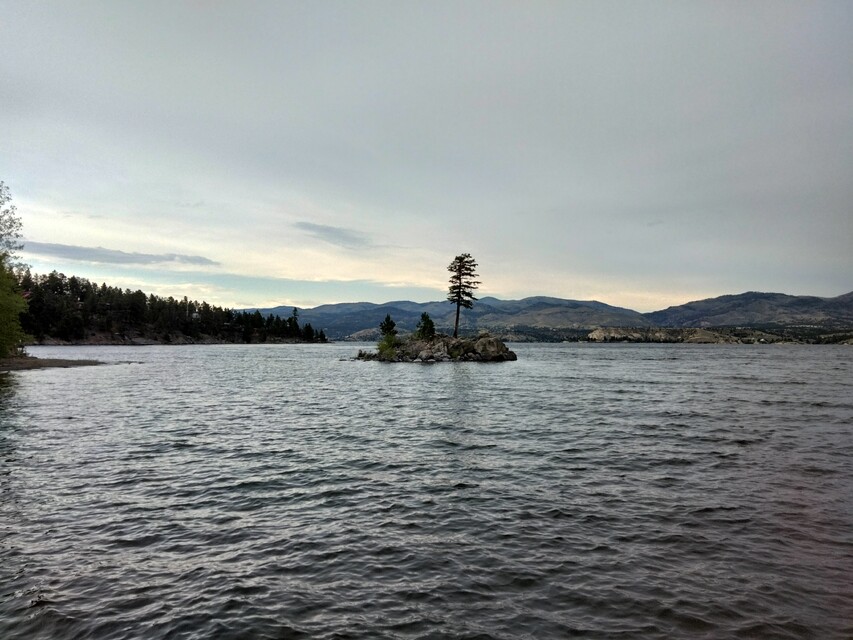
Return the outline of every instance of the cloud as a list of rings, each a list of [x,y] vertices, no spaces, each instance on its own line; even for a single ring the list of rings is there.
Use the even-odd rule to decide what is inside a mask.
[[[79,262],[102,263],[121,265],[153,265],[169,263],[198,266],[219,266],[219,263],[204,257],[170,253],[166,254],[148,254],[134,252],[130,253],[101,247],[89,247],[52,243],[45,243],[26,241],[23,253],[47,256]]]
[[[733,291],[771,290],[832,296],[851,289],[853,172],[852,2],[748,3],[734,11],[725,3],[588,3],[510,2],[341,4],[256,2],[250,11],[235,3],[149,3],[17,3],[0,40],[0,72],[9,100],[0,100],[3,141],[0,176],[10,184],[28,236],[58,245],[30,243],[23,253],[40,251],[49,270],[65,255],[69,270],[98,272],[106,281],[132,268],[153,273],[156,262],[173,271],[203,270],[220,279],[225,271],[316,282],[356,279],[444,287],[444,267],[455,252],[470,251],[478,260],[489,292],[502,297],[541,294],[655,308]],[[362,297],[381,302],[386,290],[322,287],[293,291],[269,285],[283,300],[333,302]],[[272,293],[239,285],[232,296],[256,307]],[[222,261],[215,269],[198,256],[147,255],[181,248]],[[123,253],[81,246],[124,247]],[[162,244],[191,237],[192,245]]]
[[[362,233],[341,227],[337,227],[306,222],[295,222],[293,227],[305,232],[310,235],[327,243],[349,249],[365,248],[372,245],[369,239]]]

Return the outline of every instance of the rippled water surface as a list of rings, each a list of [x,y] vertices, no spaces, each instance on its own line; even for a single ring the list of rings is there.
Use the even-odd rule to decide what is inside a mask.
[[[0,638],[565,638],[852,638],[853,621],[853,348],[797,346],[517,345],[518,363],[392,365],[348,360],[359,345],[33,348],[34,355],[101,359],[107,366],[0,374]]]

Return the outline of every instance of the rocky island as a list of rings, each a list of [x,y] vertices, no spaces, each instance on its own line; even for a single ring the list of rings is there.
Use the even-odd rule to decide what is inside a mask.
[[[377,351],[359,351],[357,358],[364,360],[376,360],[384,362],[430,363],[437,362],[500,362],[517,360],[517,356],[502,340],[485,332],[474,338],[455,338],[441,333],[430,338],[421,338],[414,334],[405,338],[397,338],[380,341]]]
[[[382,337],[377,345],[377,352],[359,350],[358,359],[388,362],[408,362],[421,363],[444,362],[492,362],[515,361],[518,356],[500,339],[483,330],[476,338],[459,338],[458,333],[461,308],[471,309],[476,298],[473,293],[479,284],[476,271],[477,264],[470,254],[464,253],[455,257],[447,269],[451,272],[448,301],[456,306],[453,336],[437,333],[434,321],[426,311],[422,313],[414,333],[402,338],[397,335],[396,324],[388,313],[378,327]]]

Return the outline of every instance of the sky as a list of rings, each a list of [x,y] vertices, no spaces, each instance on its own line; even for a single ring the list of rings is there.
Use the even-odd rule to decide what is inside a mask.
[[[9,188],[24,226],[24,258],[38,274],[55,270],[106,284],[233,307],[312,306],[338,302],[444,299],[450,260],[466,251],[478,261],[482,295],[511,299],[537,295],[603,302],[644,312],[724,294],[759,291],[831,297],[853,291],[853,3],[846,1],[486,1],[86,1],[0,0],[0,178]]]

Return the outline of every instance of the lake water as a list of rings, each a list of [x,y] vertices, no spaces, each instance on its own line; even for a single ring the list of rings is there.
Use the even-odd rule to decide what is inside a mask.
[[[349,360],[361,345],[325,345],[31,348],[33,355],[101,359],[107,366],[0,374],[0,639],[246,638],[479,638],[853,638],[853,347],[676,345],[515,345],[518,363],[394,365]]]

